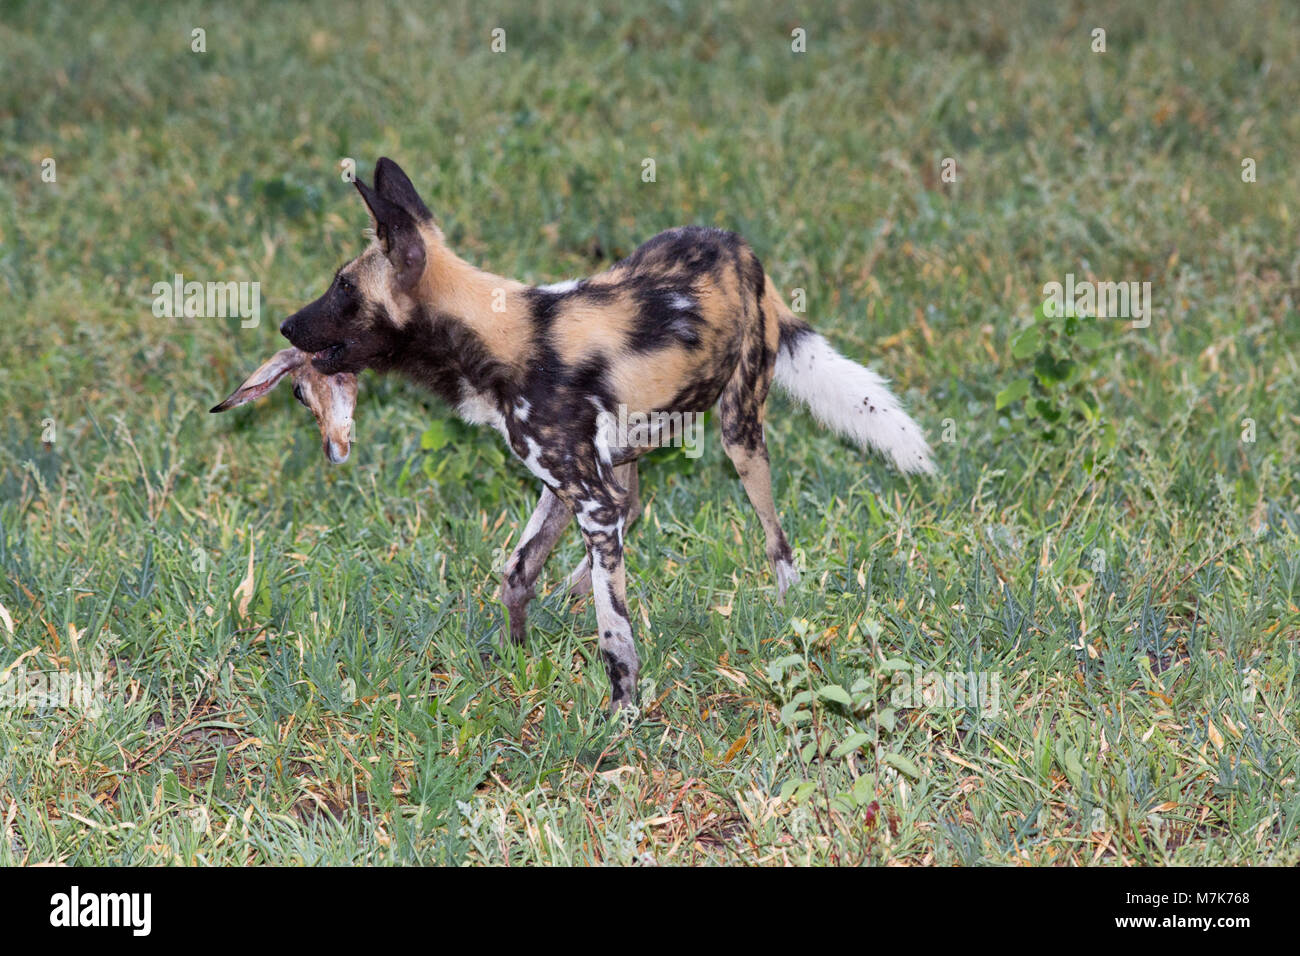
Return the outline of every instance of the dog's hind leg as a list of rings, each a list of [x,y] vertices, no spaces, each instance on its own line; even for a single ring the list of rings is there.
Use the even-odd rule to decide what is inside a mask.
[[[519,542],[507,562],[500,591],[500,598],[507,607],[510,637],[515,644],[522,645],[526,637],[526,615],[527,605],[535,595],[534,584],[547,558],[572,517],[572,512],[549,487],[545,487],[534,512],[527,524]]]
[[[798,582],[799,576],[794,566],[792,552],[780,524],[772,492],[769,459],[763,431],[764,404],[771,381],[772,366],[754,368],[742,362],[724,390],[719,402],[720,423],[724,450],[735,467],[750,501],[762,525],[766,540],[766,551],[778,588],[778,602],[782,603],[787,589]]]
[[[798,583],[799,575],[794,565],[792,552],[780,524],[772,493],[769,461],[765,444],[761,443],[755,447],[727,443],[724,438],[724,449],[736,468],[749,499],[757,514],[765,532],[766,550],[778,587],[778,602],[782,602],[789,587]]]
[[[637,462],[633,460],[617,467],[615,471],[616,480],[627,490],[626,513],[624,520],[625,532],[641,513],[641,505],[639,499],[639,479],[637,469]],[[591,593],[591,565],[589,556],[584,556],[580,564],[568,575],[565,586],[567,598],[573,599]]]

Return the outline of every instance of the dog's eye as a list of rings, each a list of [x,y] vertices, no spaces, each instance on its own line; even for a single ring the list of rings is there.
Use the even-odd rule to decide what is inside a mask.
[[[337,277],[337,282],[340,289],[345,292],[350,292],[354,291],[355,287],[351,280],[346,276],[340,273]]]
[[[307,405],[302,392],[300,384],[294,384],[293,389],[293,395],[302,405]]]

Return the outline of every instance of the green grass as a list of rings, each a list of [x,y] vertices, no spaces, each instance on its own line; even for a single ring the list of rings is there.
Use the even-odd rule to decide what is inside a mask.
[[[566,863],[1191,864],[1300,862],[1300,666],[1300,318],[1296,313],[1300,16],[1290,3],[988,4],[629,4],[555,1],[539,7],[455,3],[442,10],[214,3],[135,13],[126,5],[8,4],[0,31],[0,599],[0,672],[100,672],[102,708],[0,706],[0,863]],[[543,282],[594,272],[664,227],[720,224],[746,234],[783,290],[806,289],[809,319],[842,349],[890,376],[938,447],[939,479],[909,482],[827,434],[778,396],[769,423],[778,507],[806,574],[778,608],[756,521],[712,430],[700,460],[659,452],[641,468],[646,514],[629,536],[629,594],[651,706],[633,727],[607,725],[591,605],[566,606],[552,590],[581,553],[571,533],[546,569],[526,652],[483,661],[501,619],[494,568],[526,522],[537,488],[492,435],[457,427],[435,453],[420,438],[449,411],[407,383],[364,376],[353,460],[330,468],[308,417],[287,392],[221,417],[205,411],[277,346],[276,325],[360,247],[365,213],[337,164],[351,155],[365,178],[380,154],[402,162],[462,255],[497,272]],[[1010,350],[1049,283],[1069,274],[1151,282],[1157,310],[1150,328],[1099,320],[1104,342],[1081,366],[1102,416],[1053,442],[993,398],[1025,365]],[[198,281],[260,281],[263,320],[155,318],[150,287],[178,272]],[[893,698],[890,680],[914,669],[996,680],[997,709]],[[808,29],[808,53],[789,52],[793,27]],[[1107,53],[1090,51],[1091,27],[1107,28]],[[1258,161],[1258,182],[1242,183],[1241,158]],[[206,54],[189,51],[194,26],[206,28]],[[488,49],[495,26],[507,29],[507,52]],[[959,181],[943,183],[938,164],[951,155]],[[57,160],[57,183],[41,181],[43,158]]]

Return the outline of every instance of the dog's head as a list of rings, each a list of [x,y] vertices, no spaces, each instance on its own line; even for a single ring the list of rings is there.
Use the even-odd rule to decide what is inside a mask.
[[[320,373],[358,372],[366,368],[386,368],[400,342],[399,332],[417,306],[416,291],[425,274],[428,245],[441,237],[431,215],[406,174],[391,159],[380,158],[375,169],[375,186],[373,190],[357,178],[354,183],[371,213],[375,239],[362,254],[338,270],[325,294],[283,322],[279,330],[296,348],[310,354],[312,364]]]
[[[307,354],[295,348],[288,348],[278,352],[255,371],[223,402],[210,410],[215,413],[239,406],[267,394],[286,375],[292,375],[294,396],[313,413],[319,426],[326,455],[333,464],[340,464],[348,458],[353,437],[353,418],[358,388],[356,375],[349,373],[325,375],[315,369]]]

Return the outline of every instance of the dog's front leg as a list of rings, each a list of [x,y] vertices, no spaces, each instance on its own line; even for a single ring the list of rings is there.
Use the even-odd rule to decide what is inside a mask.
[[[639,499],[639,482],[637,468],[637,462],[634,460],[615,467],[615,478],[626,490],[624,510],[625,514],[623,528],[624,535],[642,511]],[[573,599],[592,592],[590,556],[584,555],[582,561],[568,576],[566,582],[566,597]]]
[[[526,612],[528,603],[535,595],[534,584],[547,558],[571,519],[571,511],[549,487],[545,487],[534,512],[526,526],[519,542],[507,562],[500,591],[500,598],[507,608],[510,637],[515,644],[522,645],[526,638]]]
[[[626,511],[626,489],[609,480],[573,501],[573,508],[586,543],[590,562],[592,592],[597,614],[600,650],[611,685],[610,712],[614,714],[637,703],[639,664],[626,602],[626,575],[623,550],[623,535]]]

